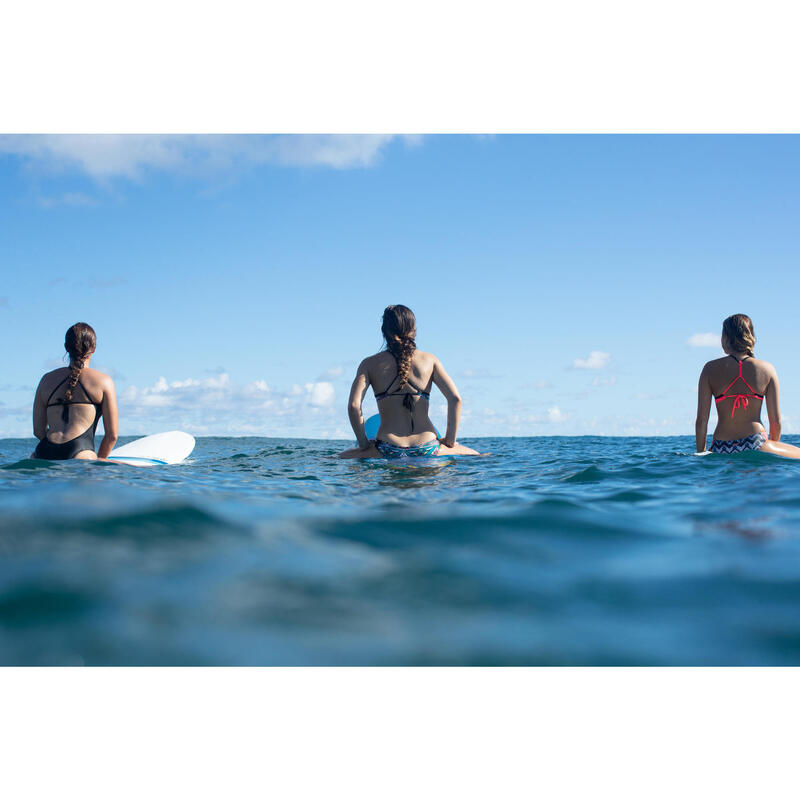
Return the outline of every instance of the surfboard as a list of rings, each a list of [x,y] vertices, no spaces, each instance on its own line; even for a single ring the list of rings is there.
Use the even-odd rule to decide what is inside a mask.
[[[375,414],[367,419],[365,422],[365,434],[368,439],[373,440],[376,438],[380,425],[380,414]],[[441,438],[441,435],[435,425],[434,428],[437,437]]]
[[[189,434],[179,431],[171,431],[144,437],[114,449],[108,458],[112,462],[136,466],[150,466],[176,464],[186,459],[194,449],[195,439]]]

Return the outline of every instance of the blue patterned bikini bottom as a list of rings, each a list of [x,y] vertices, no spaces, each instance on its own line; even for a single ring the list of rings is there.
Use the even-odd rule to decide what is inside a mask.
[[[440,443],[437,438],[420,445],[409,447],[404,447],[379,440],[375,440],[375,447],[383,457],[392,459],[416,457],[426,457],[437,456],[440,448]]]
[[[742,452],[748,450],[760,450],[767,440],[767,436],[763,433],[757,433],[746,437],[734,440],[723,441],[717,440],[713,440],[709,452],[727,454]]]

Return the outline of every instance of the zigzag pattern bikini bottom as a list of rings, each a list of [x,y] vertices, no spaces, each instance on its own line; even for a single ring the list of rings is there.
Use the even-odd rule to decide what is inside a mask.
[[[437,456],[440,448],[440,443],[437,438],[420,445],[409,447],[404,447],[379,440],[375,440],[375,446],[381,455],[386,458],[400,458]]]
[[[727,441],[713,440],[709,451],[713,453],[729,454],[741,452],[749,450],[760,450],[767,440],[767,436],[763,433],[757,433],[747,437]]]

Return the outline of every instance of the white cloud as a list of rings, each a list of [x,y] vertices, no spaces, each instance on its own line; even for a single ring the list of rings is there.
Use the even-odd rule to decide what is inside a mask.
[[[327,407],[333,404],[335,397],[335,391],[333,385],[328,382],[318,382],[314,383],[309,383],[305,384],[305,388],[308,393],[309,401],[311,405],[319,407]]]
[[[596,370],[605,368],[608,364],[610,358],[610,354],[602,351],[592,351],[586,359],[575,359],[573,363],[573,368],[577,369]]]
[[[554,423],[558,423],[563,421],[567,418],[561,410],[560,410],[558,406],[553,406],[547,409],[547,418],[548,422]]]
[[[720,338],[719,334],[709,333],[696,333],[689,337],[687,344],[693,347],[721,347]]]
[[[170,171],[183,173],[224,171],[239,166],[270,164],[289,166],[323,166],[337,169],[367,167],[376,162],[385,146],[395,137],[388,135],[87,135],[15,135],[0,135],[0,153],[16,155],[48,171],[78,170],[98,180],[120,177],[136,179],[146,170]],[[84,200],[84,195],[62,195],[62,201],[81,204]]]
[[[129,386],[119,394],[120,416],[120,429],[123,434],[135,434],[175,428],[202,435],[227,435],[250,434],[255,435],[324,437],[337,424],[347,423],[345,408],[335,410],[336,393],[333,384],[323,381],[295,385],[284,391],[273,390],[265,380],[257,379],[243,385],[233,382],[227,373],[223,372],[201,379],[191,377],[169,381],[163,375],[148,387]]]
[[[599,374],[592,379],[591,385],[596,387],[605,386],[610,386],[615,385],[617,381],[617,377],[613,375],[605,377],[601,377]]]
[[[263,380],[256,380],[244,386],[243,392],[249,396],[258,395],[269,392],[271,387]]]

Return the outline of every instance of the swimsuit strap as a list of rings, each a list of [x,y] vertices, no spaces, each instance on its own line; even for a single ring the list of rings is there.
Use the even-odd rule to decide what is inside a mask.
[[[376,392],[375,395],[376,401],[388,396],[405,395],[414,396],[414,393],[402,392],[403,391],[389,392],[392,386],[399,376],[399,366],[396,358],[393,353],[397,367],[397,373],[383,392]],[[426,399],[430,399],[430,393],[424,391],[408,378],[406,378],[405,384],[412,387],[414,389],[416,394]]]
[[[416,391],[412,392],[397,391],[393,392],[389,391],[399,376],[399,364],[397,364],[397,358],[392,354],[395,359],[397,369],[397,373],[387,387],[385,391],[375,394],[376,401],[381,400],[388,396],[403,396],[403,406],[408,410],[411,415],[411,432],[414,433],[414,420],[413,416],[414,406],[414,397],[420,397],[430,400],[430,393],[426,392],[419,387],[407,377],[404,384],[411,387]]]
[[[79,378],[78,382],[77,382],[90,404],[94,405],[99,408],[102,408],[102,403],[96,403],[92,401],[90,395],[83,384]]]
[[[751,397],[762,400],[764,396],[757,393],[742,374],[742,362],[751,356],[746,356],[740,360],[729,354],[738,364],[738,374],[724,390],[722,394],[714,399],[716,404],[729,397],[733,398],[734,402],[731,413],[732,419],[736,410],[740,407],[746,408],[749,404],[749,398]],[[727,392],[739,378],[743,381],[752,394],[743,393],[727,395]]]
[[[102,413],[102,404],[93,402],[88,392],[82,382],[78,379],[77,384],[81,389],[86,397],[85,401],[67,400],[63,397],[52,404],[50,401],[57,390],[69,379],[69,374],[53,389],[48,398],[46,404],[47,407],[60,406],[62,407],[61,419],[66,423],[69,419],[69,405],[93,405],[95,408],[95,421],[97,421]]]
[[[67,376],[60,382],[56,386],[52,391],[48,397],[47,402],[46,400],[46,405],[50,406],[50,401],[57,390],[68,380],[69,376]],[[58,404],[60,403],[55,403]]]
[[[50,402],[53,396],[56,392],[64,383],[68,381],[69,377],[68,375],[67,377],[57,384],[48,397],[46,403],[47,407],[58,405],[89,404],[97,406],[101,406],[101,403],[97,403],[91,400],[91,398],[83,383],[78,379],[77,384],[83,392],[86,398],[86,401],[69,400],[68,402],[64,397],[52,403]]]

